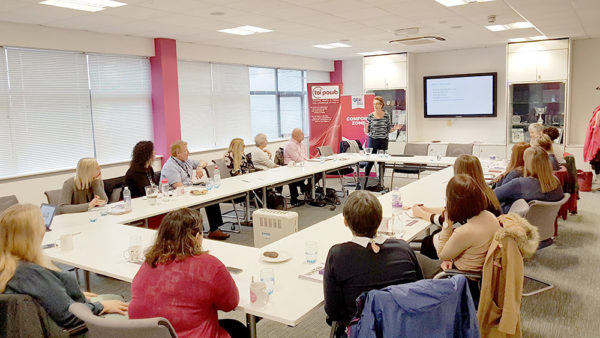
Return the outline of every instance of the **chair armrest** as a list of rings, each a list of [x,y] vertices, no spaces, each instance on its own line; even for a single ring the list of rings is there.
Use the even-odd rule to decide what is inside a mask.
[[[467,278],[480,280],[482,278],[482,274],[481,272],[473,271],[466,271],[455,269],[448,269],[437,274],[433,279],[440,279],[446,277],[457,275],[463,275]]]
[[[64,329],[62,330],[65,332],[70,336],[78,336],[83,333],[87,332],[87,327],[85,323],[83,323],[79,325],[72,328]]]

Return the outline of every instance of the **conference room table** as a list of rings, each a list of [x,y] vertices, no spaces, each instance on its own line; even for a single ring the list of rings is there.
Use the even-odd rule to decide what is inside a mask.
[[[56,247],[44,250],[51,260],[131,283],[141,265],[127,262],[124,255],[131,238],[140,238],[144,248],[149,247],[156,237],[156,231],[139,227],[129,226],[125,224],[180,208],[202,205],[229,198],[234,195],[288,181],[295,178],[311,176],[319,172],[326,172],[344,166],[351,166],[365,159],[362,155],[343,157],[339,156],[328,161],[307,162],[302,166],[277,168],[266,171],[225,179],[219,189],[213,189],[207,195],[195,196],[188,194],[151,206],[147,199],[137,198],[132,201],[132,211],[126,214],[101,216],[94,222],[89,222],[87,213],[66,214],[55,216],[51,232],[46,232],[43,244],[54,243],[62,234],[74,234],[74,249],[66,251]],[[240,293],[239,310],[246,313],[252,336],[256,336],[256,318],[260,317],[293,326],[301,322],[309,312],[323,303],[322,283],[298,278],[300,274],[307,272],[313,265],[306,263],[304,249],[306,240],[318,242],[318,262],[324,262],[327,252],[332,245],[350,240],[352,236],[349,230],[344,226],[341,213],[301,231],[259,249],[230,243],[205,239],[202,247],[218,258],[227,266],[242,269],[242,273],[232,274]],[[445,169],[405,186],[400,189],[405,204],[424,203],[435,206],[443,206],[445,185],[452,175],[452,169]],[[249,285],[252,278],[259,280],[261,268],[273,267],[275,276],[275,290],[266,306],[258,307],[249,302]],[[408,241],[429,228],[429,222],[419,220],[409,227],[400,227],[396,236]],[[262,252],[284,250],[290,252],[292,259],[282,263],[269,263],[261,260]],[[391,193],[379,196],[386,217],[391,215]]]

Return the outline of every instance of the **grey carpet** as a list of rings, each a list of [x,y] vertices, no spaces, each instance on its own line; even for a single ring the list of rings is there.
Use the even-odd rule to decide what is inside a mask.
[[[552,246],[539,250],[535,256],[526,262],[526,274],[555,284],[553,289],[537,295],[523,298],[521,309],[522,328],[524,337],[600,337],[600,283],[595,278],[600,275],[600,228],[598,220],[600,219],[600,192],[582,194],[578,204],[579,214],[570,216],[566,221],[559,220],[559,235]],[[327,337],[330,329],[325,322],[325,315],[322,305],[314,310],[296,328],[266,320],[260,321],[257,325],[258,337]],[[300,229],[302,229],[341,212],[341,205],[331,212],[327,207],[321,208],[303,206],[291,209],[299,213]],[[115,293],[123,295],[126,299],[130,299],[130,284],[93,274],[91,281],[93,291],[99,293]],[[252,228],[244,227],[241,234],[233,234],[229,242],[245,245],[253,245]],[[234,318],[245,322],[245,315],[239,312],[219,313],[219,318]],[[410,184],[411,179],[394,179],[394,185]],[[328,179],[328,186],[339,187],[339,180]],[[529,282],[525,288],[537,287]]]

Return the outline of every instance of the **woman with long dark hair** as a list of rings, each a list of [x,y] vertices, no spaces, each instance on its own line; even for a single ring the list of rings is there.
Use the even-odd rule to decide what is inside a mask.
[[[155,157],[153,142],[149,141],[139,141],[134,147],[132,153],[132,157],[129,168],[125,176],[125,186],[127,186],[131,192],[132,198],[141,197],[145,195],[145,187],[153,184],[158,185],[158,178],[154,178],[154,171],[152,167],[152,163]]]

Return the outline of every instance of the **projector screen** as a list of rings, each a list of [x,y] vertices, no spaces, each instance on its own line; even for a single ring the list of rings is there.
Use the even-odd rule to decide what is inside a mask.
[[[469,117],[496,117],[496,83],[497,73],[480,73],[478,74],[468,74],[454,75],[434,76],[424,77],[424,114],[426,118]]]

